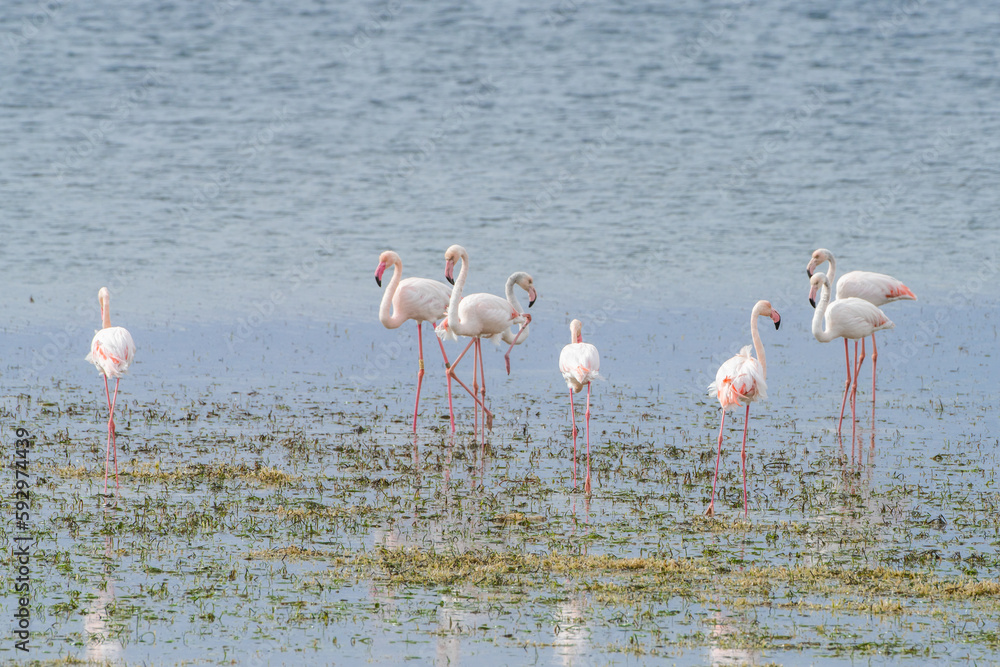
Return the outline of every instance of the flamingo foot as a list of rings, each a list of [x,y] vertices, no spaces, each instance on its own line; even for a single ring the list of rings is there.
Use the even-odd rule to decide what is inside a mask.
[[[705,516],[712,517],[715,515],[714,504],[714,499],[709,505],[705,511],[704,514]]]

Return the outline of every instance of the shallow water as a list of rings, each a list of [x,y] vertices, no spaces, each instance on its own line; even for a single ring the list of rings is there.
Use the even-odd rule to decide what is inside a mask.
[[[998,24],[984,3],[952,8],[871,3],[606,5],[585,2],[332,5],[221,1],[204,5],[15,4],[0,19],[2,245],[0,405],[11,427],[26,426],[39,440],[32,454],[37,578],[33,657],[162,662],[421,661],[560,664],[664,662],[683,664],[894,662],[903,659],[996,660],[996,593],[950,597],[868,584],[821,590],[768,569],[771,588],[755,583],[754,568],[831,568],[834,573],[883,569],[959,582],[996,581],[997,320],[996,123]],[[390,246],[402,254],[406,274],[442,278],[444,248],[463,243],[473,259],[468,291],[498,291],[511,270],[530,270],[540,291],[530,338],[514,352],[511,377],[504,377],[500,351],[486,349],[487,389],[497,420],[485,451],[473,441],[471,401],[456,394],[459,434],[450,439],[439,356],[430,336],[418,438],[408,432],[416,370],[414,326],[387,332],[376,320],[381,291],[372,280],[378,252]],[[804,264],[819,245],[840,255],[840,270],[880,269],[905,280],[921,300],[885,307],[898,328],[879,336],[878,398],[872,423],[869,369],[862,374],[857,438],[835,436],[844,364],[840,347],[812,340]],[[748,523],[742,523],[737,447],[743,416],[728,420],[717,523],[699,518],[710,493],[719,411],[705,391],[720,362],[749,342],[748,312],[757,298],[769,298],[782,314],[782,329],[762,331],[769,361],[769,401],[751,409]],[[113,320],[130,328],[140,349],[118,399],[122,497],[116,509],[100,506],[104,387],[82,358],[99,319],[95,291],[111,286]],[[603,376],[593,394],[593,495],[574,489],[565,385],[554,368],[572,316],[601,351]],[[401,548],[421,555],[572,556],[578,569],[541,567],[446,577],[392,560]],[[660,580],[646,571],[625,574],[580,560],[603,555],[694,563],[711,574]]]

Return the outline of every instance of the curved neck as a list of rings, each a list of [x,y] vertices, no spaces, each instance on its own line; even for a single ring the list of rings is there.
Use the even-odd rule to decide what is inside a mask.
[[[821,286],[821,292],[819,301],[816,306],[813,317],[812,324],[812,332],[815,338],[820,342],[828,342],[835,337],[824,330],[824,324],[825,314],[830,301],[831,293],[829,282],[824,282]],[[831,269],[833,268],[831,260]]]
[[[511,275],[506,282],[505,291],[507,301],[509,302],[516,312],[520,313],[524,312],[514,292],[514,287],[516,283],[515,276]]]
[[[829,283],[829,289],[833,289],[836,284],[836,261],[833,255],[829,253],[828,258],[829,266],[829,270],[827,276]]]
[[[760,314],[760,306],[755,306],[751,314],[751,328],[752,338],[758,361],[761,365],[763,372],[764,378],[766,381],[767,369],[765,351],[760,336],[758,326],[758,321]]]
[[[456,334],[461,334],[462,324],[459,319],[458,308],[463,295],[464,285],[468,274],[469,263],[467,254],[460,255],[461,268],[458,276],[453,286],[447,312],[448,325],[452,332]]]
[[[401,261],[392,263],[393,275],[385,290],[380,304],[379,313],[380,322],[387,328],[398,328],[405,320],[399,313],[393,314],[391,311],[392,302],[397,288],[402,276],[402,266]]]

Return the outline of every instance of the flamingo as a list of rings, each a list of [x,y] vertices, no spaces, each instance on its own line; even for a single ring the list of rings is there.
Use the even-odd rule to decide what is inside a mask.
[[[576,456],[577,452],[576,441],[578,431],[575,421],[574,393],[582,391],[584,384],[587,388],[587,399],[585,415],[586,423],[587,458],[587,475],[585,483],[585,493],[589,494],[591,490],[590,459],[590,442],[589,433],[591,382],[599,377],[600,358],[597,348],[592,344],[582,342],[582,322],[575,318],[570,324],[571,342],[562,349],[559,359],[559,368],[569,388],[570,410],[572,425],[574,466],[573,479],[576,484]]]
[[[758,400],[766,400],[766,379],[767,371],[765,351],[759,335],[757,317],[771,317],[776,330],[780,327],[781,319],[779,314],[767,300],[759,300],[751,311],[751,327],[753,346],[758,358],[751,356],[751,346],[744,346],[739,353],[722,364],[717,373],[715,381],[708,387],[710,394],[717,395],[722,411],[718,442],[718,449],[711,501],[705,512],[707,516],[714,516],[714,506],[726,411],[742,403],[746,405],[745,421],[741,453],[743,480],[744,514],[748,517],[748,508],[746,474],[746,446],[750,404]]]
[[[485,406],[485,382],[481,350],[481,338],[501,340],[514,324],[520,325],[519,331],[511,340],[505,359],[508,375],[510,371],[509,357],[513,347],[526,332],[531,320],[530,314],[520,312],[505,299],[488,293],[475,293],[463,297],[463,291],[469,268],[468,253],[461,245],[452,245],[445,253],[446,264],[445,275],[453,287],[446,318],[435,330],[439,338],[463,336],[471,337],[471,341],[446,371],[474,398],[477,406],[476,426],[478,430],[478,408],[482,408],[484,429],[491,428],[493,415]],[[455,369],[472,345],[475,344],[473,390],[469,389],[455,374]],[[536,296],[531,277],[526,273],[516,283],[528,286],[529,306],[533,304]],[[482,401],[479,396],[477,370],[483,376]],[[449,405],[453,433],[455,428],[452,398],[449,393]],[[454,266],[461,261],[461,267],[457,280],[454,276]]]
[[[102,316],[102,328],[96,332],[92,340],[90,353],[85,357],[86,361],[93,363],[104,376],[109,413],[104,490],[106,496],[111,452],[114,451],[114,458],[116,485],[116,495],[119,488],[115,424],[113,417],[121,377],[129,368],[134,358],[135,346],[131,335],[127,329],[119,326],[110,326],[110,295],[107,287],[102,287],[98,294]],[[113,397],[109,392],[108,377],[116,379],[116,386]]]
[[[828,280],[831,285],[836,285],[836,294],[833,300],[851,297],[862,299],[876,306],[881,306],[887,303],[900,300],[917,300],[916,296],[905,284],[891,276],[885,274],[865,271],[850,271],[836,280],[836,260],[831,252],[823,247],[814,251],[807,267],[807,273],[811,279],[816,268],[824,262],[829,262]],[[871,359],[873,368],[872,383],[872,403],[874,416],[876,378],[877,348],[873,333],[871,337],[873,350]],[[851,366],[848,358],[847,365]]]
[[[852,414],[852,433],[854,427],[857,381],[861,365],[865,357],[864,338],[873,335],[876,331],[893,328],[893,324],[880,309],[866,300],[855,297],[841,297],[830,303],[831,290],[829,277],[822,273],[814,273],[810,280],[811,287],[809,297],[815,308],[812,324],[812,333],[819,342],[828,342],[839,337],[844,338],[847,376],[838,426],[838,435],[840,434],[843,416],[849,389],[851,394]],[[853,386],[851,382],[851,366],[847,339],[855,340],[855,372]],[[815,300],[816,292],[821,289],[821,294],[818,304]],[[858,339],[861,339],[861,353],[858,357]]]
[[[419,352],[416,397],[413,418],[413,433],[417,432],[417,419],[422,381],[424,374],[424,361],[422,349],[422,326],[424,322],[431,322],[434,328],[437,321],[445,316],[451,292],[450,287],[438,281],[422,278],[409,278],[402,280],[402,262],[400,256],[391,250],[381,253],[375,275],[376,283],[381,286],[384,272],[388,267],[393,267],[393,275],[385,290],[380,304],[379,315],[380,322],[388,329],[396,329],[409,320],[415,320],[418,330],[418,348]],[[449,364],[443,345],[439,339],[439,344],[446,368]],[[451,377],[446,375],[450,397]]]

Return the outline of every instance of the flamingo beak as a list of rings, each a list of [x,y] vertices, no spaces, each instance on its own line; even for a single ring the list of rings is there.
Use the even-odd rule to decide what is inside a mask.
[[[809,301],[813,308],[817,307],[816,306],[816,302],[815,298],[817,290],[817,288],[814,284],[811,288],[809,295]]]
[[[455,285],[455,281],[453,276],[454,264],[454,260],[447,260],[446,265],[445,276],[448,281],[451,285]]]
[[[375,273],[375,279],[378,286],[381,287],[382,283],[382,277],[384,272],[386,268],[386,262],[381,262],[378,266]]]
[[[772,313],[771,316],[775,326],[776,330],[780,328],[781,319],[779,313],[775,310],[772,309]]]
[[[537,298],[537,294],[534,288],[529,289],[529,308],[533,306]]]

